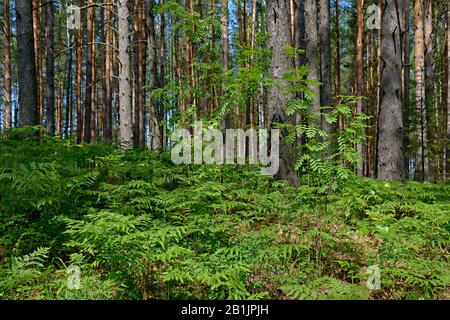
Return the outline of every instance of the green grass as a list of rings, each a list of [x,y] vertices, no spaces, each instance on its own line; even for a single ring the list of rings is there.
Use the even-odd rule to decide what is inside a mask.
[[[138,150],[125,152],[113,146],[95,145],[73,145],[55,138],[34,136],[33,129],[25,128],[2,133],[0,140],[0,299],[385,299],[448,299],[450,282],[449,261],[450,209],[450,184],[389,183],[350,176],[339,182],[339,188],[325,191],[323,187],[305,184],[298,189],[289,188],[282,182],[259,176],[259,168],[243,166],[176,166],[171,163],[169,154]],[[79,291],[67,288],[67,268],[72,264],[81,267],[81,285]],[[367,289],[367,267],[378,264],[381,272],[381,290]]]

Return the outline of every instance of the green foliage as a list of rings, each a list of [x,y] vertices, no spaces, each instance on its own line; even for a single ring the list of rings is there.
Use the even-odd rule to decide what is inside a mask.
[[[159,154],[142,150],[124,151],[111,146],[89,145],[69,145],[66,141],[30,134],[29,128],[5,132],[0,139],[0,299],[340,299],[432,299],[448,297],[448,248],[450,227],[450,186],[445,184],[387,183],[349,176],[346,183],[326,195],[314,184],[304,185],[298,189],[287,187],[285,183],[260,176],[258,168],[243,166],[174,166],[168,153]],[[366,286],[367,266],[379,265],[381,272],[381,290],[369,290]],[[67,284],[67,272],[70,264],[81,268],[80,289],[70,289]]]

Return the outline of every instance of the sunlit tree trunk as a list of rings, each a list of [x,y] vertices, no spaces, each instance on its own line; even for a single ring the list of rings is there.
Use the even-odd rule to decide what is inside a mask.
[[[428,165],[428,171],[425,171],[424,180],[433,180],[435,177],[433,156],[436,144],[435,138],[435,128],[437,128],[436,117],[436,111],[434,107],[434,73],[433,50],[433,8],[431,0],[425,0],[424,5],[424,29],[425,51],[424,61],[425,71],[425,97],[426,119],[427,126],[426,127],[427,134],[426,132],[427,139],[425,147],[426,149],[425,153],[427,158],[425,160]]]
[[[119,89],[120,109],[119,138],[122,148],[127,149],[131,148],[133,140],[132,137],[133,133],[132,128],[131,91],[130,86],[130,58],[128,50],[129,46],[128,30],[129,28],[129,19],[128,0],[118,0],[117,12],[118,14],[118,46],[119,52],[118,56],[119,64]]]
[[[415,24],[414,39],[415,77],[415,93],[416,107],[415,132],[417,143],[415,170],[416,179],[423,181],[428,174],[428,164],[426,152],[427,152],[426,144],[427,140],[425,97],[425,86],[424,61],[425,57],[424,30],[424,13],[423,0],[415,0],[414,7],[414,26]]]

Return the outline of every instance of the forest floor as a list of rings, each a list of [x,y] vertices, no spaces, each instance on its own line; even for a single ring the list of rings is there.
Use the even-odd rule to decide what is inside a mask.
[[[303,185],[299,188],[290,188],[285,183],[260,176],[258,168],[243,166],[176,166],[171,162],[169,153],[157,153],[144,150],[123,151],[113,146],[93,145],[74,145],[56,138],[34,136],[26,128],[7,132],[0,137],[0,299],[321,299],[450,299],[449,237],[450,233],[450,183],[390,183],[351,176],[341,183],[341,188],[325,192],[316,185]]]

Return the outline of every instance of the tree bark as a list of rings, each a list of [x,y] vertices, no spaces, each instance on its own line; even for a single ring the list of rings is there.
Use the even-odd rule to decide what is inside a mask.
[[[146,42],[145,19],[145,5],[144,0],[138,0],[136,4],[135,29],[135,42],[136,40],[135,49],[135,88],[136,92],[135,96],[134,133],[134,143],[136,147],[145,148],[145,120],[144,116],[145,96],[144,88],[146,67],[146,47],[145,42]]]
[[[112,58],[113,60],[112,54],[113,38],[112,11],[113,9],[112,2],[107,2],[105,5],[104,16],[105,14],[105,39],[106,43],[105,48],[105,62],[103,100],[104,107],[103,122],[103,139],[105,143],[111,142],[112,136],[112,75]]]
[[[317,23],[318,19],[317,12],[317,4],[316,0],[304,0],[305,23],[306,37],[306,49],[305,51],[307,62],[309,66],[309,71],[307,79],[319,83],[320,79],[320,68],[318,52],[318,46],[319,42],[318,37]],[[314,85],[308,85],[309,90],[314,93],[314,97],[312,103],[311,113],[320,113],[321,100],[320,91],[320,87],[316,84]],[[316,119],[319,124],[321,119]]]
[[[36,70],[35,72],[36,76],[37,96],[38,120],[38,122],[41,126],[43,122],[43,93],[41,73],[41,47],[40,43],[41,31],[40,15],[41,7],[41,0],[32,0],[33,12],[33,26],[34,48],[34,53]]]
[[[426,162],[428,165],[428,171],[425,172],[424,180],[430,181],[434,179],[434,163],[432,159],[435,150],[434,149],[436,145],[435,136],[435,128],[437,128],[436,117],[436,112],[433,101],[434,91],[434,74],[433,51],[433,40],[432,36],[433,32],[433,8],[431,0],[425,0],[424,5],[424,29],[425,51],[424,61],[425,67],[425,98],[426,120],[427,125],[426,130],[427,139],[425,147],[426,149],[425,154],[427,158]]]
[[[54,62],[55,58],[54,49],[54,15],[53,2],[48,2],[46,5],[46,26],[45,30],[46,46],[46,118],[47,132],[50,136],[55,134],[55,90],[54,67]]]
[[[415,173],[416,179],[423,182],[428,175],[428,161],[426,151],[427,153],[427,129],[425,101],[425,84],[424,63],[425,59],[424,28],[424,13],[423,0],[415,0],[414,7],[414,23],[415,27],[414,38],[415,77],[415,89],[416,111],[416,116],[414,129],[418,145],[416,152]]]
[[[83,49],[82,44],[83,46],[82,31],[82,24],[79,29],[77,29],[75,34],[76,42],[76,89],[77,111],[76,109],[77,115],[77,140],[76,138],[77,143],[81,143],[83,140],[83,123],[84,125],[83,117],[82,94],[82,69]],[[83,2],[82,0],[78,0],[78,4],[81,8]]]
[[[267,30],[271,36],[268,45],[272,52],[272,60],[269,69],[271,75],[282,87],[287,88],[288,84],[283,80],[283,76],[294,67],[294,60],[286,54],[285,49],[286,45],[291,45],[291,34],[289,19],[289,0],[267,0]],[[292,94],[287,94],[280,91],[276,84],[268,89],[268,106],[270,123],[295,123],[295,118],[286,116],[284,112],[284,108],[290,99],[293,99]],[[295,158],[290,147],[284,143],[284,139],[287,133],[283,131],[281,134],[280,157],[280,168],[278,173],[278,177],[287,181],[294,186],[298,186],[299,181],[297,173],[293,169]]]
[[[36,66],[35,61],[35,56],[33,32],[33,12],[32,3],[28,0],[17,0],[16,5],[17,15],[16,13],[17,33],[17,59],[18,73],[19,95],[19,104],[21,112],[20,117],[20,126],[39,125],[39,118],[37,102]]]
[[[330,14],[330,0],[320,0],[320,26],[319,24],[320,34],[321,78],[321,107],[328,107],[322,110],[323,115],[331,112],[332,101],[331,70],[332,65],[331,60]],[[334,130],[334,126],[326,122],[324,116],[321,123],[324,130],[330,133]]]
[[[11,77],[11,45],[10,8],[10,0],[3,0],[4,9],[3,14],[4,18],[3,31],[4,34],[3,43],[4,61],[3,62],[5,70],[4,75],[4,128],[11,128],[12,119],[11,116],[11,96],[12,92]]]
[[[119,64],[119,86],[120,108],[119,138],[122,148],[127,149],[131,148],[133,140],[132,123],[130,79],[130,59],[128,51],[129,47],[128,28],[129,30],[129,19],[128,0],[118,0],[118,40],[119,52],[118,56]]]
[[[405,180],[405,168],[403,142],[403,118],[401,98],[401,73],[402,65],[401,42],[402,15],[404,8],[404,0],[399,0],[395,1],[385,1],[383,4],[381,26],[382,24],[381,37],[381,81],[380,96],[378,153],[378,162],[377,175],[379,179],[386,180]]]
[[[92,119],[93,115],[93,110],[92,109],[95,104],[95,87],[94,83],[95,75],[95,60],[94,29],[95,13],[94,0],[88,0],[87,19],[87,45],[86,68],[86,77],[85,82],[86,90],[85,94],[84,121],[84,142],[91,143],[93,139],[92,130],[93,132],[93,123]]]
[[[356,96],[361,97],[365,96],[364,87],[364,77],[363,73],[364,67],[364,53],[363,55],[364,45],[363,41],[364,33],[364,0],[356,0],[357,20],[356,49],[355,72],[355,78]],[[364,171],[366,155],[366,151],[362,143],[358,143],[356,146],[361,159],[358,165],[357,170],[357,174],[360,176],[364,176],[365,172]],[[360,114],[364,113],[364,103],[363,99],[358,99],[356,107],[356,112]]]

